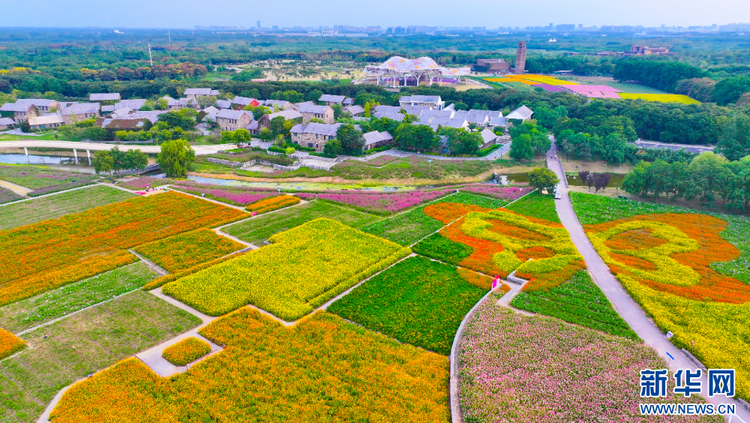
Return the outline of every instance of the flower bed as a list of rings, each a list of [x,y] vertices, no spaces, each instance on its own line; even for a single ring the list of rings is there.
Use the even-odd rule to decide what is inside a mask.
[[[24,341],[13,334],[1,328],[0,329],[0,360],[8,357],[23,349],[26,345],[25,341]]]
[[[639,100],[643,100],[651,102],[673,103],[690,104],[701,104],[699,101],[685,95],[675,94],[656,94],[634,93],[619,93],[619,96],[624,99]]]
[[[32,190],[27,196],[36,196],[89,184],[93,183],[101,178],[99,176],[90,174],[65,171],[42,166],[12,165],[6,165],[0,164],[0,180],[4,180]]]
[[[457,271],[455,267],[435,262],[423,257],[412,257],[375,276],[329,307],[328,311],[339,315],[364,327],[414,345],[445,355],[449,355],[455,334],[466,313],[484,296],[486,291],[467,282]]]
[[[245,206],[263,199],[279,195],[276,190],[266,189],[254,189],[239,187],[229,187],[201,184],[193,184],[178,182],[177,184],[170,186],[174,189],[197,195],[205,196],[205,197],[230,204],[240,206]]]
[[[744,235],[737,244],[745,248],[747,244],[747,219],[727,216],[689,213],[685,209],[621,200],[605,200],[590,196],[575,196],[574,208],[581,214],[583,223],[597,223],[585,225],[586,232],[594,247],[629,293],[653,319],[660,330],[673,332],[672,342],[679,347],[687,349],[709,368],[732,368],[737,370],[737,396],[750,399],[750,359],[746,353],[750,348],[750,328],[746,325],[750,318],[750,287],[746,282],[727,275],[734,266],[741,266],[747,259],[746,250],[737,248],[726,239],[738,239],[745,228]],[[638,214],[644,210],[661,212],[656,214]],[[735,230],[724,235],[727,227],[731,227]],[[600,217],[595,214],[596,208],[602,211]],[[738,272],[738,278],[746,274]]]
[[[539,290],[527,292],[521,292],[510,302],[513,307],[562,319],[568,322],[599,330],[631,339],[638,340],[637,336],[620,316],[600,289],[595,285],[587,271],[579,271],[569,281],[548,290]]]
[[[289,195],[284,195],[262,199],[253,203],[246,207],[247,210],[256,214],[261,214],[265,213],[286,207],[300,203],[300,198]]]
[[[164,178],[157,178],[145,176],[141,176],[139,177],[130,179],[126,181],[121,182],[117,182],[117,185],[126,188],[134,190],[138,190],[162,186],[174,183],[175,180]]]
[[[257,306],[287,321],[298,319],[358,282],[411,253],[409,249],[371,235],[368,235],[335,221],[327,219],[318,219],[288,231],[270,237],[272,244],[168,284],[163,287],[163,292],[209,315],[215,316],[225,314],[249,303]]]
[[[286,328],[253,310],[244,309],[210,324],[200,334],[226,347],[224,351],[169,379],[159,377],[137,359],[129,359],[70,387],[52,413],[52,421],[59,423],[94,421],[105,423],[128,422],[165,422],[188,421],[203,417],[207,420],[282,422],[293,420],[306,422],[325,420],[345,422],[362,421],[448,422],[450,418],[447,389],[449,375],[447,358],[412,346],[398,343],[386,337],[348,323],[336,316],[321,311],[293,328]]]
[[[12,191],[2,187],[0,187],[0,204],[16,201],[22,199],[23,197],[19,195]]]
[[[154,280],[144,285],[143,286],[143,290],[150,290],[158,288],[170,282],[172,282],[186,276],[196,273],[201,270],[208,268],[215,265],[238,257],[246,253],[241,252],[236,254],[224,256],[214,260],[200,264],[178,272],[168,274]]]
[[[447,246],[436,238],[427,238],[415,247],[416,252],[438,259],[442,259],[491,276],[498,275],[505,277],[515,270],[518,276],[531,280],[523,289],[529,291],[552,288],[569,279],[579,270],[584,269],[583,261],[562,225],[513,213],[504,209],[494,210],[483,209],[474,206],[471,212],[457,208],[455,204],[443,203],[425,208],[425,213],[445,221],[465,212],[469,213],[440,231],[440,235],[445,239],[468,246],[472,252],[466,257],[467,250],[457,250],[451,255]],[[532,256],[535,260],[525,261]]]
[[[468,185],[470,186],[461,187],[461,191],[503,199],[511,201],[514,201],[532,191],[532,188],[524,187],[502,187],[491,185]]]
[[[459,399],[465,422],[534,422],[545,421],[568,422],[623,421],[686,421],[684,416],[656,416],[650,419],[641,415],[638,405],[642,403],[696,403],[701,401],[694,396],[689,398],[673,394],[674,379],[670,374],[667,398],[653,399],[640,397],[639,371],[646,369],[667,368],[667,363],[652,349],[641,343],[545,317],[528,317],[495,305],[492,298],[478,308],[467,326],[459,345]],[[702,421],[722,421],[721,417],[707,416]]]
[[[0,266],[4,271],[0,278],[0,305],[26,298],[59,286],[101,273],[138,260],[125,250],[155,240],[202,227],[218,226],[245,217],[246,213],[181,194],[171,192],[152,196],[140,197],[91,209],[87,211],[0,232],[0,250],[4,252],[0,257]]]
[[[162,355],[164,359],[177,366],[184,366],[208,354],[211,350],[210,344],[204,341],[194,337],[189,337],[179,342],[164,349]]]
[[[316,198],[337,203],[343,203],[368,212],[374,212],[380,214],[389,214],[410,208],[431,201],[449,194],[454,190],[439,190],[437,191],[416,191],[396,193],[378,193],[366,192],[344,193],[319,193],[314,195]]]
[[[245,245],[218,234],[214,231],[206,228],[202,228],[197,230],[176,235],[138,246],[134,250],[148,258],[171,273],[183,271],[204,263],[214,260],[245,248]]]

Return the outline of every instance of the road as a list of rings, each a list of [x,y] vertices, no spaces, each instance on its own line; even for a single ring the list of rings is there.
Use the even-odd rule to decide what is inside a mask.
[[[0,142],[0,149],[7,148],[50,148],[75,150],[84,151],[88,150],[92,151],[109,150],[116,146],[121,150],[136,149],[148,154],[158,154],[162,147],[155,145],[141,145],[85,142],[32,140],[18,140],[16,141],[4,141]],[[214,145],[192,145],[193,149],[197,155],[202,155],[215,154],[221,151],[235,149],[237,145],[231,144],[218,144]]]
[[[656,325],[649,319],[641,308],[628,294],[603,261],[590,242],[577,218],[569,198],[567,187],[562,182],[558,187],[563,197],[556,201],[558,214],[562,223],[569,233],[573,242],[580,253],[584,258],[586,265],[594,280],[610,301],[621,316],[645,343],[655,349],[667,362],[672,372],[681,369],[696,369],[696,365],[677,347],[671,343]],[[746,422],[750,422],[750,413],[735,400],[722,397],[708,398],[707,393],[708,383],[704,374],[701,380],[704,389],[702,393],[703,397],[713,404],[728,403],[736,404],[737,416]],[[547,166],[555,172],[560,180],[565,180],[561,164],[556,158],[556,146],[554,143],[547,155]],[[674,358],[668,357],[668,353]]]

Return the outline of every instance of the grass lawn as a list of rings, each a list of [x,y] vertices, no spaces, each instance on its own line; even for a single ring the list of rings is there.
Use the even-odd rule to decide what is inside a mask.
[[[55,319],[136,289],[158,276],[140,261],[58,289],[30,298],[0,308],[0,327],[16,333]]]
[[[163,342],[200,324],[199,319],[146,292],[137,291],[27,334],[22,337],[30,346],[20,354],[0,363],[0,384],[3,394],[0,404],[0,415],[6,422],[31,422],[36,420],[59,390],[75,381],[136,353]]]
[[[409,156],[411,157],[396,160],[379,167],[356,161],[346,161],[332,167],[330,175],[352,180],[375,179],[425,179],[438,180],[455,179],[475,176],[492,170],[493,166],[492,162],[481,160],[435,160],[430,163],[423,157]]]
[[[638,340],[638,336],[633,332],[625,321],[620,317],[602,291],[595,285],[586,271],[580,271],[573,276],[571,280],[551,289],[526,292],[520,292],[513,300],[511,304],[514,307],[562,319],[568,322],[599,330],[631,339]]]
[[[250,243],[260,245],[273,235],[294,228],[317,218],[324,217],[335,220],[355,228],[359,228],[369,223],[379,221],[379,217],[366,213],[344,208],[321,201],[313,201],[306,204],[260,216],[225,228],[222,231]]]
[[[406,246],[413,244],[429,234],[438,230],[443,227],[443,223],[438,220],[426,215],[423,210],[424,208],[420,207],[384,220],[370,224],[362,228],[362,231],[381,237],[400,244]]]
[[[424,257],[416,256],[401,262],[374,277],[358,287],[349,294],[331,305],[328,310],[369,329],[444,355],[449,355],[455,334],[466,313],[482,298],[486,291],[471,284],[462,278],[455,267],[432,261]]]
[[[205,337],[226,347],[224,351],[169,379],[160,378],[135,358],[125,361],[79,384],[65,396],[52,414],[55,423],[76,423],[80,422],[115,423],[136,419],[141,422],[221,421],[234,422],[450,422],[450,409],[448,399],[448,361],[445,357],[397,342],[387,337],[349,323],[331,313],[319,312],[292,328],[287,328],[256,311],[245,308],[211,324],[199,332]]]
[[[551,222],[560,223],[556,208],[554,197],[551,195],[545,195],[538,192],[534,192],[509,205],[507,209],[526,216],[533,217],[546,220]]]
[[[286,321],[297,320],[353,285],[411,253],[409,249],[377,237],[368,235],[334,220],[318,219],[274,236],[270,240],[272,244],[237,257],[164,285],[163,292],[204,313],[214,316],[223,315],[247,304],[252,304],[273,314]]]
[[[57,194],[20,203],[7,205],[0,208],[0,230],[9,229],[34,223],[45,220],[57,218],[64,215],[80,212],[92,208],[105,205],[137,196],[122,190],[100,185]]]
[[[37,136],[20,135],[4,134],[0,135],[0,141],[5,141],[28,140],[56,140],[54,133],[50,132]]]

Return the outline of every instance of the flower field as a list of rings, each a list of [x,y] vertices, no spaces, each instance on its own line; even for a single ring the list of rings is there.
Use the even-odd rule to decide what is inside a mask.
[[[576,210],[581,209],[584,222],[600,222],[585,226],[586,232],[597,251],[630,294],[654,320],[661,330],[674,332],[673,343],[690,351],[709,368],[733,368],[737,370],[737,395],[743,398],[750,398],[750,360],[746,353],[750,348],[750,330],[746,324],[750,319],[750,284],[732,276],[732,268],[746,263],[747,228],[740,249],[727,240],[738,237],[747,226],[747,219],[727,216],[690,213],[672,213],[674,208],[660,208],[653,205],[641,206],[632,202],[611,202],[579,195],[574,203]],[[621,218],[601,223],[604,218],[594,217],[594,208],[601,205],[607,217],[615,216]],[[637,215],[642,208],[662,213]],[[724,236],[727,227],[734,227],[734,232]],[[738,271],[738,277],[747,274]]]
[[[259,214],[265,213],[286,207],[300,203],[300,198],[289,195],[284,195],[261,199],[247,206],[246,210]]]
[[[671,103],[692,104],[701,104],[699,101],[685,95],[673,94],[663,94],[620,93],[618,95],[624,99],[639,100],[643,100],[653,102]]]
[[[523,216],[504,209],[490,210],[474,206],[459,205],[451,203],[439,203],[425,208],[426,214],[438,220],[449,222],[463,215],[458,221],[440,230],[440,238],[434,236],[427,238],[415,246],[415,250],[421,254],[451,263],[492,276],[498,275],[505,277],[515,270],[518,276],[531,280],[523,289],[529,291],[552,288],[569,279],[578,271],[583,269],[583,261],[572,243],[566,230],[558,223],[553,223],[546,220]],[[462,244],[469,249],[454,249],[452,242]],[[527,261],[530,257],[536,260]]]
[[[162,354],[164,359],[177,366],[184,366],[208,354],[211,350],[211,346],[206,342],[195,337],[189,337],[179,342],[164,349]]]
[[[506,187],[483,185],[468,185],[470,186],[461,187],[461,191],[479,195],[483,195],[506,200],[514,201],[530,192],[533,189],[526,187]]]
[[[12,165],[8,165],[0,164],[0,180],[4,180],[32,190],[32,192],[27,195],[32,197],[82,186],[93,183],[100,179],[99,176],[90,174],[65,171],[42,166]]]
[[[0,187],[0,204],[2,204],[19,200],[23,198],[23,197],[17,194],[12,191],[2,187]]]
[[[307,198],[316,198],[328,201],[345,204],[367,212],[373,212],[379,214],[389,214],[403,210],[431,201],[454,192],[451,190],[438,190],[436,191],[417,191],[394,193],[359,192],[351,193],[325,193],[311,194],[307,193],[299,194],[300,197]]]
[[[519,293],[511,302],[512,306],[521,309],[558,318],[572,323],[635,340],[639,339],[624,320],[620,317],[602,291],[595,285],[587,271],[579,271],[570,280],[548,290],[539,290]]]
[[[550,195],[544,195],[537,192],[534,192],[507,206],[507,209],[519,214],[545,220],[556,223],[560,223],[560,221],[555,207],[556,207],[554,198]]]
[[[271,237],[272,244],[165,285],[163,292],[209,315],[216,316],[224,314],[250,303],[288,321],[299,319],[327,301],[360,281],[411,253],[409,249],[371,235],[367,235],[338,222],[327,219],[318,219]]]
[[[188,181],[180,181],[170,186],[171,188],[193,194],[234,205],[241,206],[246,206],[262,199],[279,195],[277,191],[270,189],[252,189],[241,187],[231,187],[191,183]]]
[[[138,246],[134,250],[151,260],[171,273],[183,271],[243,249],[245,245],[218,234],[214,231],[206,228],[202,228],[197,230],[176,235]]]
[[[225,350],[193,366],[186,372],[167,379],[160,378],[136,359],[129,359],[73,386],[64,396],[52,413],[54,423],[68,423],[86,421],[111,422],[238,421],[287,422],[292,414],[296,421],[404,421],[421,423],[450,421],[447,386],[449,374],[447,358],[394,340],[348,323],[336,316],[321,311],[290,330],[253,310],[244,309],[210,324],[200,334],[225,346]]]
[[[145,243],[202,227],[218,226],[248,216],[243,212],[181,194],[171,192],[154,196],[136,198],[45,221],[0,232],[0,248],[4,253],[0,258],[0,266],[4,271],[0,278],[0,306],[131,263],[138,259],[124,250]]]
[[[23,340],[17,337],[13,334],[1,328],[0,329],[0,360],[10,356],[14,354],[24,348],[26,344]]]
[[[641,415],[637,404],[657,401],[640,397],[639,372],[644,369],[666,368],[667,364],[654,350],[640,343],[546,317],[527,317],[497,305],[490,299],[480,306],[467,326],[460,343],[459,394],[464,420],[468,422],[537,422],[544,421],[567,422],[628,421],[662,422],[667,421],[722,421],[720,417],[711,416],[700,418],[676,416],[656,416],[648,418]],[[665,403],[696,402],[695,397],[689,399],[672,394],[674,378],[670,377],[669,395],[659,401]]]
[[[329,306],[328,311],[372,330],[411,344],[445,355],[449,355],[455,334],[466,313],[483,297],[486,291],[467,282],[455,267],[432,261],[426,258],[417,256],[403,261],[363,283],[346,296]]]
[[[578,85],[577,83],[569,81],[562,80],[554,77],[541,75],[529,74],[518,75],[510,74],[501,77],[485,78],[487,80],[493,82],[518,82],[530,85],[544,84],[553,86],[568,85]]]

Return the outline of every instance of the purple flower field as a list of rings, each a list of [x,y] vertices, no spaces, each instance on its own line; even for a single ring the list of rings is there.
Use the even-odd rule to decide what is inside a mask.
[[[198,195],[204,194],[208,198],[240,206],[246,206],[261,199],[278,195],[278,192],[274,190],[254,189],[250,189],[235,187],[219,187],[212,185],[193,184],[187,185],[172,185],[174,189]]]
[[[652,403],[657,401],[640,397],[640,370],[667,368],[667,364],[649,347],[641,343],[570,324],[548,317],[528,317],[498,305],[490,298],[477,309],[460,342],[459,397],[465,420],[475,422],[585,422],[604,421],[608,422],[635,421],[661,422],[666,421],[722,421],[712,416],[700,419],[681,416],[640,416],[638,403]],[[669,396],[658,401],[666,403],[696,403],[704,401],[695,397],[687,398],[671,394],[675,379],[670,376]]]
[[[325,200],[347,204],[370,211],[382,213],[391,213],[400,211],[438,198],[444,196],[453,192],[453,190],[446,189],[435,191],[416,191],[396,193],[380,193],[366,192],[344,193],[326,193],[298,195],[300,198],[307,199],[315,197]]]
[[[149,187],[156,187],[164,185],[173,183],[174,181],[170,179],[162,178],[154,178],[146,176],[140,176],[139,178],[135,179],[125,182],[119,182],[118,185],[126,188],[136,190],[145,189]]]

